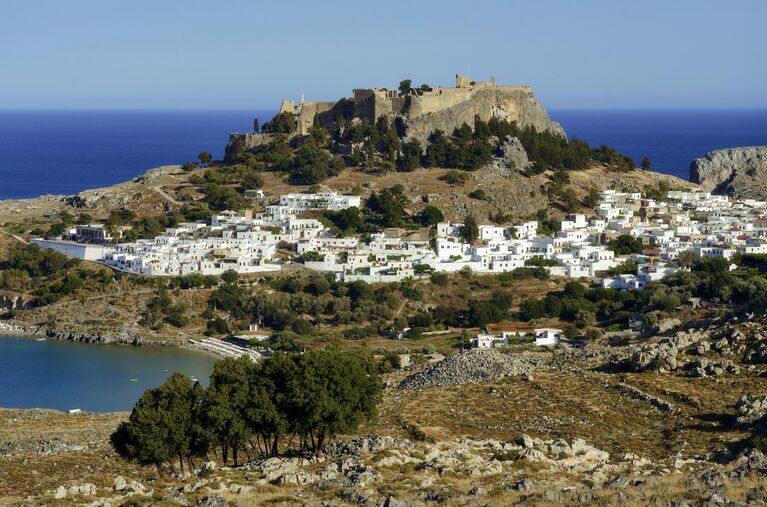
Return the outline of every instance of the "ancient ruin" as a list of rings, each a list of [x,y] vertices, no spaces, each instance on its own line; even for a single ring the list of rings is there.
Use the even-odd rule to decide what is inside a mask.
[[[530,86],[509,86],[497,85],[494,76],[487,81],[480,82],[456,73],[455,87],[426,87],[412,88],[403,93],[395,88],[357,88],[352,91],[352,97],[326,102],[304,101],[302,97],[298,104],[288,98],[282,101],[279,112],[294,114],[296,121],[296,130],[293,135],[306,136],[316,116],[323,126],[332,126],[340,116],[352,121],[366,118],[372,123],[385,116],[401,119],[406,131],[406,138],[425,140],[435,129],[451,132],[465,122],[472,126],[475,115],[486,121],[493,117],[517,122],[523,126],[531,126],[540,131],[548,131],[565,135],[560,125],[550,119],[544,108],[536,99]],[[247,149],[269,141],[271,135],[263,133],[232,133],[229,144],[242,143]]]

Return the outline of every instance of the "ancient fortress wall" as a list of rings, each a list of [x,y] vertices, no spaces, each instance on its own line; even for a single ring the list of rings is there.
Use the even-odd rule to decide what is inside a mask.
[[[437,87],[427,91],[415,90],[404,96],[400,96],[398,90],[384,88],[354,89],[352,99],[342,99],[336,102],[302,102],[297,105],[291,100],[283,100],[279,112],[295,114],[297,122],[297,135],[307,135],[316,115],[323,126],[331,127],[339,116],[359,118],[367,118],[373,123],[383,116],[403,116],[407,126],[407,138],[425,140],[436,129],[450,133],[464,123],[472,125],[476,115],[486,121],[493,117],[517,122],[522,126],[532,126],[541,131],[548,131],[566,135],[558,123],[551,121],[543,106],[537,101],[530,86],[497,86],[495,78],[482,82],[473,81],[469,77],[456,74],[456,87]],[[230,146],[238,144],[251,148],[270,141],[268,134],[255,133],[241,134],[235,133],[230,137]]]
[[[300,135],[306,135],[313,124],[315,116],[329,111],[334,108],[337,102],[304,102],[299,105],[299,110],[297,118],[297,133]]]
[[[416,118],[423,115],[440,111],[441,110],[455,106],[470,99],[475,90],[467,88],[463,89],[441,89],[418,96],[412,96],[410,106],[407,112],[410,118]]]
[[[450,133],[464,123],[472,125],[475,115],[486,121],[493,117],[517,122],[523,126],[532,126],[541,131],[549,131],[565,135],[560,125],[550,119],[544,108],[535,98],[530,87],[487,87],[479,89],[474,89],[468,98],[440,108],[431,104],[431,110],[418,116],[410,116],[407,131],[407,138],[425,140],[433,131],[438,129]]]

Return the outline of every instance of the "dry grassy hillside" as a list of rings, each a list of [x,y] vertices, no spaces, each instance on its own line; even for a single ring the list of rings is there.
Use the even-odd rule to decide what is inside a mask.
[[[410,210],[415,211],[426,205],[426,201],[440,208],[448,219],[455,220],[462,218],[468,211],[480,219],[486,219],[490,213],[503,213],[515,218],[523,218],[540,209],[550,209],[555,217],[562,214],[544,193],[544,187],[548,180],[548,174],[527,177],[513,171],[494,169],[483,169],[468,173],[466,183],[452,185],[440,179],[449,171],[445,169],[421,169],[411,172],[397,172],[380,175],[368,174],[355,169],[346,169],[342,173],[323,182],[322,187],[341,192],[360,192],[365,195],[376,189],[402,184],[411,201]],[[155,214],[203,198],[200,187],[190,184],[189,179],[193,174],[202,175],[204,168],[186,174],[177,166],[168,166],[152,170],[134,180],[109,187],[85,191],[70,199],[43,197],[36,199],[0,201],[0,226],[4,225],[6,230],[22,234],[37,225],[44,226],[56,221],[56,214],[62,210],[75,214],[87,212],[96,219],[107,217],[109,211],[126,207],[141,215]],[[604,167],[595,167],[587,170],[569,172],[572,188],[578,197],[584,197],[591,188],[601,189],[610,188],[641,190],[648,187],[656,188],[659,182],[664,181],[672,188],[692,188],[694,184],[672,176],[643,171],[621,172],[612,171]],[[272,199],[284,193],[306,191],[309,187],[290,185],[283,173],[265,172],[263,189]],[[467,195],[480,187],[487,195],[485,200],[472,199]]]

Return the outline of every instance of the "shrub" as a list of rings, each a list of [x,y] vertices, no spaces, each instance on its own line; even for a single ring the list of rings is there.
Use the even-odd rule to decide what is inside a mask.
[[[435,272],[430,275],[430,280],[434,285],[443,286],[447,286],[449,282],[449,277],[447,273],[441,272]]]
[[[479,188],[469,193],[468,196],[469,197],[473,199],[481,200],[485,200],[487,199],[487,195],[484,189]]]

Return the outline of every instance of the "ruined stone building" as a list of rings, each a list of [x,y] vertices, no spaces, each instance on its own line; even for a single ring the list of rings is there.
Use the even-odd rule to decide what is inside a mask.
[[[283,100],[279,112],[295,114],[297,125],[296,135],[306,135],[316,116],[324,126],[331,126],[340,115],[350,120],[367,118],[373,123],[383,116],[398,117],[404,120],[407,138],[426,139],[436,128],[450,133],[465,122],[472,126],[475,115],[486,121],[493,117],[515,121],[522,126],[533,126],[540,131],[550,131],[565,135],[559,123],[551,121],[543,106],[537,101],[530,86],[498,86],[494,77],[487,81],[478,82],[457,73],[454,87],[436,87],[425,90],[414,88],[404,95],[396,89],[384,88],[364,88],[354,89],[351,98],[325,102],[301,101],[297,104],[290,100]],[[262,134],[232,134],[248,146],[260,144],[266,137]]]

